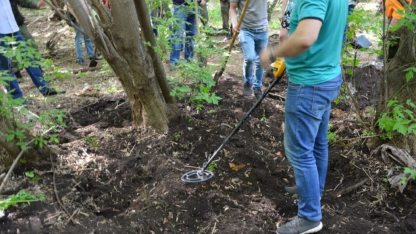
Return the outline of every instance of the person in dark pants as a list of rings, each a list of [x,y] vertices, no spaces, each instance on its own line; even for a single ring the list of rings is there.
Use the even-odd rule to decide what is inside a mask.
[[[12,37],[17,41],[24,42],[25,40],[19,30],[15,17],[14,17],[10,2],[9,0],[0,0],[0,43],[0,47],[7,48],[12,46],[13,42],[11,43],[1,40],[6,37]],[[5,71],[8,75],[14,79],[7,81],[6,89],[7,89],[15,99],[24,97],[17,80],[15,76],[11,71],[12,71],[11,63],[12,65],[11,59],[0,53],[0,71]],[[30,76],[32,80],[35,85],[44,96],[56,95],[57,93],[55,89],[49,87],[48,83],[44,80],[42,71],[40,67],[36,66],[26,67],[26,70]],[[33,61],[34,63],[37,61]]]
[[[228,0],[220,0],[221,6],[222,25],[222,29],[225,30],[229,30],[229,15],[230,1]]]

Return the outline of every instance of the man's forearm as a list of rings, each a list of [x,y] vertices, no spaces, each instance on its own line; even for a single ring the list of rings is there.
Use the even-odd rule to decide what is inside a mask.
[[[237,26],[238,22],[237,17],[237,10],[236,12],[237,4],[235,3],[231,3],[229,11],[230,19],[233,26]]]
[[[318,38],[320,29],[323,23],[319,20],[313,19],[307,19],[300,21],[298,27],[293,34],[276,49],[272,50],[274,57],[293,57],[301,54],[306,51],[309,47],[313,45]]]
[[[291,36],[275,49],[274,54],[275,57],[293,57],[299,55],[304,52],[309,48],[302,40],[301,38],[295,36]]]

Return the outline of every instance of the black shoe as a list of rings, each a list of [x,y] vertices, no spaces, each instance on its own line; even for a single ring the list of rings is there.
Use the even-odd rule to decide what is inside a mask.
[[[20,70],[18,70],[14,73],[17,79],[22,79],[23,78],[21,73]]]
[[[262,88],[255,87],[257,88],[253,88],[254,94],[256,98],[256,99],[260,99],[262,97],[263,93],[261,89]]]
[[[284,188],[287,193],[292,194],[298,194],[298,191],[296,185],[292,185],[294,186],[285,186]]]
[[[45,90],[43,92],[43,96],[52,96],[62,93],[64,93],[64,91],[60,92],[57,91],[53,88],[45,88]]]
[[[252,85],[251,85],[247,83],[245,83],[243,89],[243,96],[247,97],[252,95],[253,91],[252,89]]]
[[[96,67],[98,64],[98,62],[93,58],[91,59],[90,60],[89,67],[92,68],[92,67]]]
[[[278,228],[276,232],[278,234],[285,234],[314,233],[318,232],[323,229],[321,228],[323,227],[322,222],[318,221],[314,222],[315,221],[310,221],[296,216],[296,217],[292,219],[292,220]]]

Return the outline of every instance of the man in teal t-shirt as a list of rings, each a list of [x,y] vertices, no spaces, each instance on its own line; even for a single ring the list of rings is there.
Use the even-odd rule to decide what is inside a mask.
[[[338,94],[342,81],[340,64],[344,30],[347,22],[348,0],[294,0],[294,6],[291,17],[290,24],[289,38],[277,47],[270,47],[262,52],[261,59],[263,66],[267,66],[278,57],[285,57],[289,79],[288,89],[285,106],[285,118],[284,141],[285,152],[294,170],[296,183],[296,188],[295,192],[299,194],[298,211],[297,216],[289,222],[278,228],[276,232],[281,234],[300,233],[313,233],[322,230],[322,215],[320,199],[323,194],[328,164],[328,146],[327,133],[332,102]]]

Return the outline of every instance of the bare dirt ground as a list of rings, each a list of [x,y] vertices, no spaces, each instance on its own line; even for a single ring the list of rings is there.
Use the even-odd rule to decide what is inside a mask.
[[[285,90],[286,83],[284,79],[273,92],[275,98],[267,98],[220,154],[214,178],[210,182],[194,185],[186,185],[179,180],[182,174],[201,165],[220,144],[255,100],[241,97],[241,51],[236,49],[230,64],[220,83],[218,93],[222,98],[220,105],[207,107],[199,112],[185,104],[177,103],[183,115],[171,123],[170,130],[167,134],[159,134],[147,129],[133,129],[131,121],[131,111],[119,84],[111,71],[101,62],[101,70],[74,75],[67,79],[53,81],[54,86],[67,92],[55,98],[42,99],[26,77],[22,82],[25,93],[34,101],[33,112],[52,106],[68,110],[67,127],[60,135],[61,143],[52,147],[57,153],[56,157],[18,168],[8,193],[13,193],[23,188],[33,191],[42,191],[47,197],[46,201],[10,209],[0,221],[0,233],[274,233],[277,224],[284,222],[296,214],[296,198],[284,192],[284,187],[293,183],[293,173],[285,158],[282,143],[283,109]],[[393,165],[384,163],[379,156],[370,154],[376,147],[370,139],[360,137],[362,129],[356,122],[348,103],[342,102],[335,106],[331,117],[332,131],[337,133],[337,139],[331,143],[329,173],[325,194],[322,199],[324,230],[320,233],[416,233],[416,187],[414,183],[402,194],[390,188],[386,181],[387,170]],[[364,109],[374,103],[379,72],[373,66],[357,70],[356,77],[362,78],[358,83],[356,95]],[[70,70],[75,69],[72,43],[73,35],[69,30],[53,59],[57,66]],[[48,33],[61,25],[48,22],[45,16],[29,16],[29,21],[37,20],[30,26],[42,48]],[[32,169],[41,179],[37,182],[31,182],[23,173]]]

